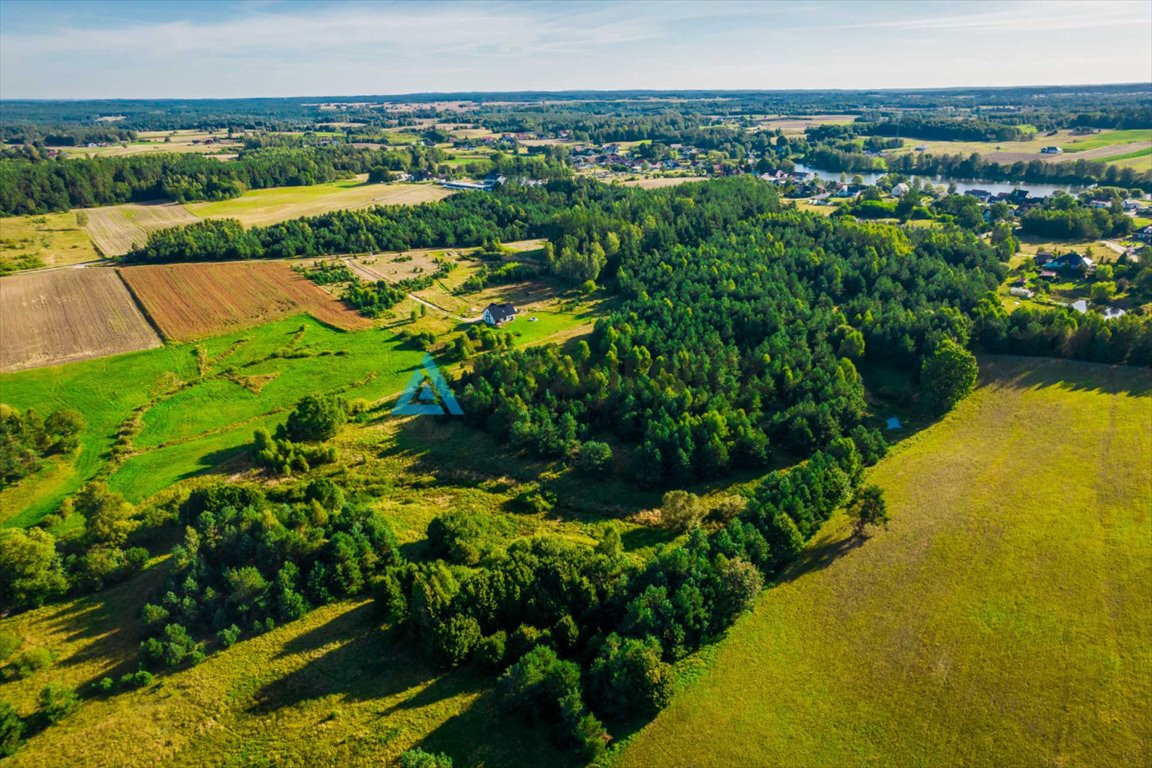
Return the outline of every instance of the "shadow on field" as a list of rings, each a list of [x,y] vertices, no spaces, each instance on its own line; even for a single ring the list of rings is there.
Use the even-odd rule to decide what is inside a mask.
[[[1071,391],[1095,392],[1133,396],[1152,396],[1152,370],[1132,366],[1092,363],[1055,358],[988,355],[981,357],[981,384],[1019,389],[1033,389],[1055,387]]]
[[[560,751],[551,743],[550,728],[545,725],[530,727],[516,719],[500,714],[491,690],[484,692],[464,711],[449,718],[424,738],[418,747],[429,752],[441,752],[453,757],[456,765],[492,768],[519,768],[523,766],[548,766],[552,768],[574,768],[583,763],[572,754]]]
[[[78,687],[81,692],[87,691],[90,684],[105,676],[116,678],[125,673],[135,671],[137,664],[137,650],[142,637],[138,615],[149,597],[159,589],[168,569],[162,565],[152,568],[126,582],[81,599],[62,605],[45,619],[51,629],[65,635],[68,642],[83,643],[76,651],[58,664],[63,668],[95,661],[103,661],[110,665],[97,676]]]
[[[868,540],[868,536],[849,536],[838,540],[825,542],[815,547],[806,549],[794,563],[782,573],[776,583],[783,583],[793,581],[806,574],[822,570],[853,550],[865,545]]]
[[[289,641],[281,652],[281,656],[313,652],[331,646],[330,650],[296,671],[269,683],[256,693],[250,712],[264,714],[309,700],[337,694],[348,700],[372,700],[401,695],[411,690],[412,694],[386,711],[422,706],[474,690],[480,685],[480,681],[458,673],[446,674],[436,669],[395,636],[394,630],[381,630],[374,603],[367,603]]]

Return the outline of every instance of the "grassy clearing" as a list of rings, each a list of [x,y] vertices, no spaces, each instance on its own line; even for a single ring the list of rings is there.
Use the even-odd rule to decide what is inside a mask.
[[[414,204],[442,199],[450,194],[448,190],[429,184],[368,184],[363,176],[314,186],[284,187],[250,191],[237,198],[217,202],[195,203],[185,206],[191,213],[201,218],[236,218],[246,226],[264,226],[299,217],[317,215],[335,210],[364,207],[372,205],[399,205]]]
[[[717,650],[710,668],[634,741],[619,761],[620,766],[787,765],[970,765],[1133,766],[1146,764],[1152,733],[1152,598],[1147,587],[1152,576],[1152,431],[1152,382],[1147,371],[1050,360],[994,358],[984,361],[985,384],[943,422],[909,439],[870,474],[887,492],[893,524],[859,547],[847,543],[845,521],[834,522],[813,542],[807,562],[761,599],[754,613],[742,619]]]
[[[24,269],[65,266],[100,259],[99,255],[81,224],[83,212],[72,212],[0,218],[0,275]]]

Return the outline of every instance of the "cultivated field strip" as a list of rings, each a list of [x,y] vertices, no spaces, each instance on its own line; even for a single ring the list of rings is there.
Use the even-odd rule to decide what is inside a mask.
[[[347,307],[337,299],[295,272],[284,262],[227,262],[157,265],[130,267],[121,270],[124,279],[166,339],[181,341],[209,336],[256,325],[291,314],[306,312],[322,322],[346,330],[357,330],[371,327],[373,323]]]
[[[193,223],[200,220],[181,205],[170,203],[166,204],[128,204],[88,209],[88,223],[86,228],[96,247],[106,256],[119,256],[127,253],[135,246],[142,246],[151,231]]]
[[[97,268],[65,269],[11,276],[0,279],[0,371],[7,372],[95,358],[161,346],[161,340],[142,314],[115,269]]]

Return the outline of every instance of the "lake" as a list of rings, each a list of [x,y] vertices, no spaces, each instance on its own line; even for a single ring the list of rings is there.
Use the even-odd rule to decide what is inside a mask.
[[[1048,197],[1057,191],[1065,191],[1075,195],[1089,188],[1084,186],[1054,184],[952,179],[938,176],[925,176],[917,175],[916,177],[939,186],[947,186],[954,183],[958,192],[962,193],[970,190],[981,189],[993,194],[1001,192],[1010,192],[1014,189],[1026,189],[1031,197]],[[826,171],[796,163],[795,171],[812,173],[825,179],[838,180],[841,176],[840,172]],[[874,184],[888,172],[848,172],[845,176],[849,179],[859,175],[867,185]]]

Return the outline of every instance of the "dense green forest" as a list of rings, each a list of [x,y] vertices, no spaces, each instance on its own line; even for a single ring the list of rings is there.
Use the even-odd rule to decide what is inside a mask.
[[[245,150],[233,161],[225,162],[192,154],[160,154],[110,158],[46,159],[31,151],[28,157],[0,159],[0,215],[39,213],[137,201],[158,200],[187,201],[224,199],[237,196],[247,189],[320,184],[378,168],[407,171],[430,170],[447,157],[441,150],[419,147],[391,150],[375,150],[338,146],[334,147],[260,148]]]

